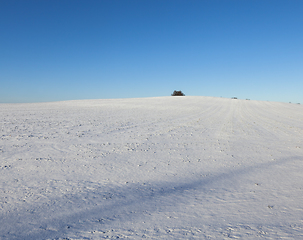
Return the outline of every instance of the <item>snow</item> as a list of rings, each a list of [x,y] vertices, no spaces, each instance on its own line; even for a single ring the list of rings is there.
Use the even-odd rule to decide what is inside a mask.
[[[107,239],[111,238],[152,239],[303,239],[303,106],[298,104],[205,97],[157,97],[159,98],[92,100],[23,104],[0,104],[0,120],[1,124],[0,147],[0,239]]]

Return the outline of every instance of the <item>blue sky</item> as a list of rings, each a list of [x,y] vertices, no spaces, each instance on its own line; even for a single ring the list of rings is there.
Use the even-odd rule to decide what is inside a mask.
[[[0,0],[0,102],[39,102],[84,99],[129,98],[168,96],[175,90],[180,90],[190,96],[238,97],[244,99],[290,102],[303,102],[303,0],[297,0],[171,0],[100,0],[96,1],[58,0]]]

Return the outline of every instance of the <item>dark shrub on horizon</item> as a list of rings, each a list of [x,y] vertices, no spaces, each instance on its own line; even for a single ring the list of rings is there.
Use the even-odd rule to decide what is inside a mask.
[[[183,94],[182,91],[176,91],[176,90],[170,95],[173,96],[185,96],[184,92]]]

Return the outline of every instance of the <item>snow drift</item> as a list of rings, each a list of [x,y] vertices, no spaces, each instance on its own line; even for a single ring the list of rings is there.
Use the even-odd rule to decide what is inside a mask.
[[[303,237],[303,142],[303,109],[301,105],[293,104],[204,97],[162,97],[158,98],[99,100],[90,100],[27,104],[0,104],[1,131],[0,138],[0,239],[101,239],[112,238],[151,239],[217,239],[232,238],[297,239]]]

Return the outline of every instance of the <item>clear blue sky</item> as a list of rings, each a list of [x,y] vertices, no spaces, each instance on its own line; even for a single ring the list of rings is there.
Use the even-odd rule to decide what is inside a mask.
[[[175,90],[182,90],[186,95],[193,96],[237,97],[244,99],[290,102],[303,102],[303,0],[297,0],[120,0],[0,0],[0,102],[32,102],[83,99],[93,99],[168,96]]]

